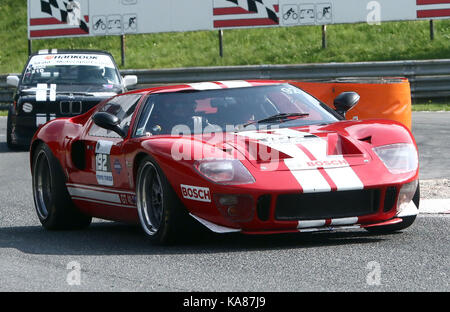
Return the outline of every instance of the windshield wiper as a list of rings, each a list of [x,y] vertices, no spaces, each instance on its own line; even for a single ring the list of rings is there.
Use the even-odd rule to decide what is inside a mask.
[[[243,125],[243,128],[253,124],[265,123],[278,122],[284,122],[300,118],[309,116],[309,113],[280,113],[260,120],[250,122]]]

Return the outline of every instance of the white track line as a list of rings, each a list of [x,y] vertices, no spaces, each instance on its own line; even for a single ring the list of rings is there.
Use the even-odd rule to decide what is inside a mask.
[[[450,199],[421,199],[419,207],[419,213],[422,214],[450,214]]]

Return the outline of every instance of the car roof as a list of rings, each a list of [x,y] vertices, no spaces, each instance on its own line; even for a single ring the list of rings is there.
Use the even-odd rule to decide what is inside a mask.
[[[37,55],[54,54],[103,54],[111,56],[111,53],[108,52],[103,50],[99,50],[81,49],[68,50],[50,49],[43,49],[38,51],[31,54],[30,57]]]

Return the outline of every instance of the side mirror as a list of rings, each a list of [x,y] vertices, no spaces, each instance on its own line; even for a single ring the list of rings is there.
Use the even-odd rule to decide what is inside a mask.
[[[125,88],[136,85],[138,81],[138,79],[136,75],[127,75],[123,77],[123,81],[124,85]]]
[[[354,92],[343,92],[336,97],[334,101],[334,105],[337,113],[345,118],[346,113],[355,106],[357,105],[360,99],[360,95],[358,93]]]
[[[96,112],[92,117],[93,122],[99,127],[113,131],[119,135],[123,138],[126,136],[126,133],[119,127],[120,121],[118,117],[109,113],[105,112]]]
[[[19,83],[20,80],[18,76],[13,75],[9,75],[8,77],[7,75],[6,82],[8,86],[10,86],[14,87],[18,87]]]

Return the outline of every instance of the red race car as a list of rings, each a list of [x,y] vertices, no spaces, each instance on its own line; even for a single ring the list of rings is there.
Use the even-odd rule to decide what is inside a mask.
[[[280,81],[221,81],[152,88],[119,95],[103,102],[83,115],[53,120],[40,127],[33,138],[30,152],[34,199],[37,215],[46,229],[71,229],[89,226],[92,217],[140,224],[149,238],[155,243],[167,243],[189,234],[192,224],[199,222],[214,232],[239,232],[247,234],[265,234],[362,228],[378,233],[397,231],[408,227],[415,221],[419,205],[418,166],[418,150],[411,132],[398,122],[386,120],[345,121],[344,114],[358,103],[359,95],[353,92],[344,92],[335,99],[335,111],[295,86]]]

